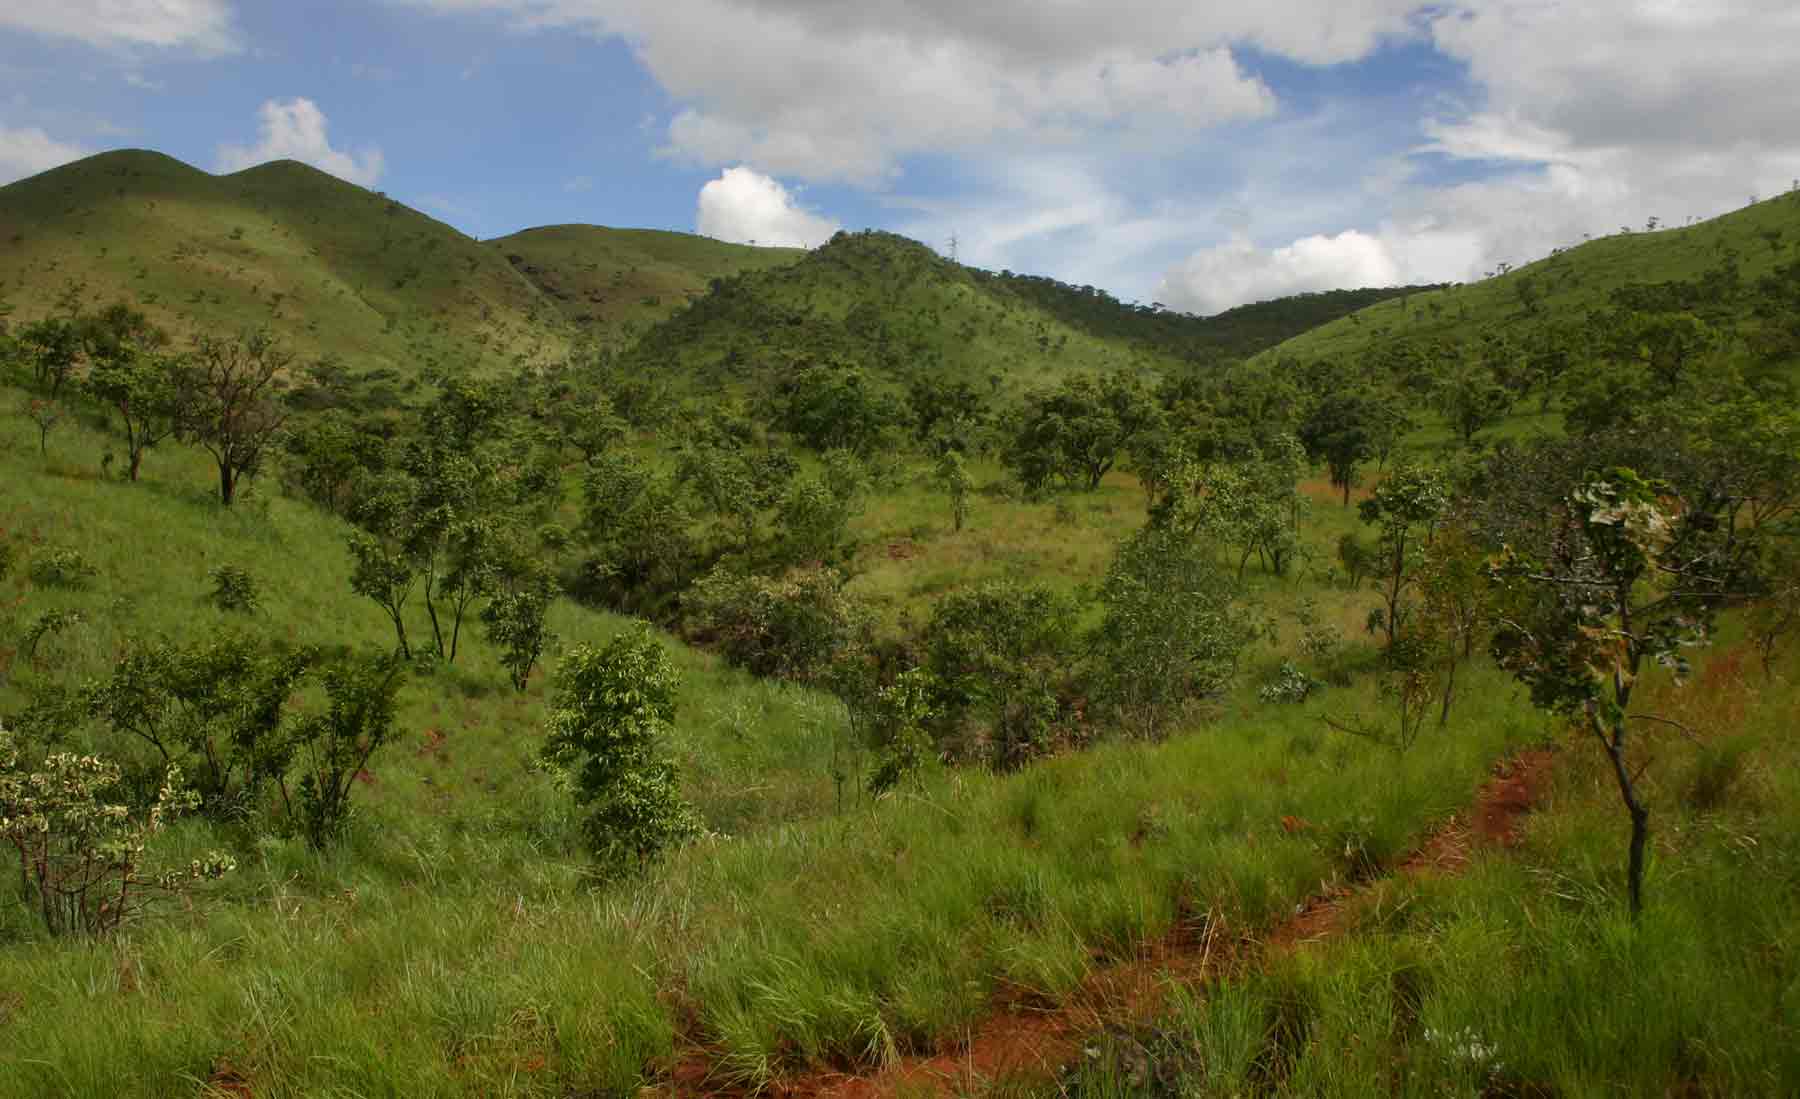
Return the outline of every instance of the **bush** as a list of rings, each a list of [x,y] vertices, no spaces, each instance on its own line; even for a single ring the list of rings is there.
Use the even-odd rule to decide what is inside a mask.
[[[1273,680],[1258,690],[1258,696],[1261,701],[1269,703],[1303,703],[1311,694],[1325,686],[1322,682],[1309,676],[1291,662],[1284,661]]]
[[[86,586],[87,582],[99,574],[99,570],[78,550],[66,547],[52,549],[34,557],[29,570],[30,579],[38,585],[68,588],[81,588]]]
[[[986,754],[995,766],[1016,767],[1044,748],[1062,713],[1061,694],[1068,685],[1079,609],[1073,601],[1041,585],[992,580],[971,589],[951,593],[938,602],[925,635],[927,666],[938,681],[943,721],[953,723],[970,715],[986,721],[991,734]]]
[[[231,612],[255,613],[259,605],[259,597],[254,579],[247,570],[233,565],[220,565],[209,574],[214,586],[209,599],[219,610]]]
[[[397,693],[401,682],[401,665],[397,658],[341,665],[327,670],[323,678],[330,705],[324,713],[307,716],[295,730],[294,741],[300,746],[299,817],[303,834],[314,848],[323,848],[340,833],[351,816],[351,793],[372,756],[391,740]]]
[[[701,637],[713,641],[729,661],[756,674],[809,682],[821,676],[841,649],[867,632],[871,616],[859,602],[844,593],[845,578],[834,568],[814,566],[792,569],[777,579],[716,569],[694,585],[688,599],[690,622]]]
[[[192,883],[217,878],[235,868],[232,859],[216,852],[181,869],[154,873],[145,865],[148,846],[175,816],[197,804],[197,796],[183,787],[179,769],[170,767],[150,807],[136,813],[118,800],[123,784],[119,765],[95,756],[54,752],[35,766],[22,766],[14,736],[0,726],[0,837],[17,852],[25,900],[36,908],[51,934],[106,935],[116,930],[154,899],[181,893]]]
[[[699,819],[679,795],[674,764],[658,755],[673,718],[678,679],[664,648],[646,626],[641,627],[619,635],[604,646],[581,645],[569,652],[558,668],[553,706],[546,722],[545,763],[560,773],[578,803],[590,809],[583,827],[604,874],[617,875],[641,866],[663,849],[699,833]]]

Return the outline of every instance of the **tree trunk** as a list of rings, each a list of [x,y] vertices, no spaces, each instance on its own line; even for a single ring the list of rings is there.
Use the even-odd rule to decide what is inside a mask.
[[[1642,887],[1645,852],[1648,834],[1648,811],[1636,793],[1624,755],[1624,729],[1618,729],[1613,740],[1602,735],[1631,824],[1631,831],[1628,864],[1628,891],[1630,912],[1634,920],[1642,911]]]
[[[139,477],[143,448],[139,446],[131,449],[129,456],[128,475],[131,482],[136,483]]]
[[[233,502],[236,488],[237,474],[236,470],[228,463],[221,462],[219,466],[221,501],[223,506],[229,507]]]
[[[1454,644],[1452,642],[1451,657],[1448,663],[1448,668],[1440,716],[1439,728],[1446,726],[1454,695],[1456,671],[1459,662],[1456,656]]]

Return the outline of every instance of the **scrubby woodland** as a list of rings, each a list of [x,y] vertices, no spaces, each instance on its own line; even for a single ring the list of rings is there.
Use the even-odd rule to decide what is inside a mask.
[[[1310,294],[1199,319],[1040,278],[968,269],[889,233],[844,234],[807,254],[666,235],[559,226],[482,244],[388,200],[287,163],[216,179],[152,154],[109,154],[0,189],[0,678],[0,1095],[584,1095],[927,1090],[1095,1095],[1788,1094],[1800,1089],[1800,751],[1790,734],[1800,703],[1800,194],[1680,229],[1620,233],[1466,285]],[[985,1037],[1017,1021],[1035,1057],[982,1060]],[[1488,828],[1495,773],[1531,795]]]

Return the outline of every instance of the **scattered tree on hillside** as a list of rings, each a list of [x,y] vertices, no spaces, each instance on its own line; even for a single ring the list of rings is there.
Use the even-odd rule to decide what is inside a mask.
[[[1326,465],[1332,486],[1342,489],[1344,507],[1349,507],[1351,489],[1358,483],[1358,466],[1373,455],[1378,419],[1373,398],[1366,392],[1354,389],[1323,392],[1313,409],[1300,426],[1299,437],[1313,461],[1321,461]]]
[[[167,336],[146,324],[143,315],[117,305],[101,313],[88,328],[88,368],[82,387],[96,400],[119,414],[128,450],[128,479],[137,482],[144,452],[177,431],[181,409],[179,378],[182,367],[166,350]]]
[[[254,332],[228,339],[204,335],[198,338],[179,375],[181,383],[179,435],[204,447],[213,457],[218,469],[221,504],[229,507],[235,500],[241,476],[257,473],[266,448],[275,441],[289,413],[278,397],[286,388],[293,355],[280,348],[267,332]]]
[[[1423,553],[1434,526],[1449,504],[1448,483],[1441,471],[1405,464],[1396,467],[1358,507],[1362,521],[1377,528],[1379,570],[1376,574],[1383,605],[1370,615],[1370,629],[1384,631],[1388,649],[1394,650],[1409,615],[1407,594],[1416,582]]]

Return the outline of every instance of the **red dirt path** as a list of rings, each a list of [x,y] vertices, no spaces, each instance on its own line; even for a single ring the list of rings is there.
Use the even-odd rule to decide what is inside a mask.
[[[765,1091],[781,1099],[889,1099],[900,1095],[951,1098],[972,1091],[977,1083],[1005,1078],[1047,1079],[1079,1058],[1084,1039],[1111,1023],[1147,1021],[1158,1013],[1172,985],[1195,985],[1252,963],[1264,952],[1299,950],[1339,933],[1347,903],[1379,886],[1381,880],[1339,888],[1312,898],[1288,921],[1260,936],[1235,936],[1204,914],[1182,921],[1165,939],[1147,946],[1139,959],[1098,970],[1069,1002],[1037,1009],[1002,998],[995,1010],[964,1037],[957,1050],[929,1057],[907,1057],[864,1075],[820,1070],[774,1080]],[[1539,748],[1499,763],[1468,811],[1441,824],[1388,875],[1413,878],[1461,872],[1476,848],[1508,848],[1517,842],[1523,816],[1531,810],[1552,765],[1553,752]],[[719,1086],[712,1078],[712,1058],[704,1048],[695,1048],[679,1062],[662,1094],[670,1099],[724,1099],[749,1094],[746,1090]]]

